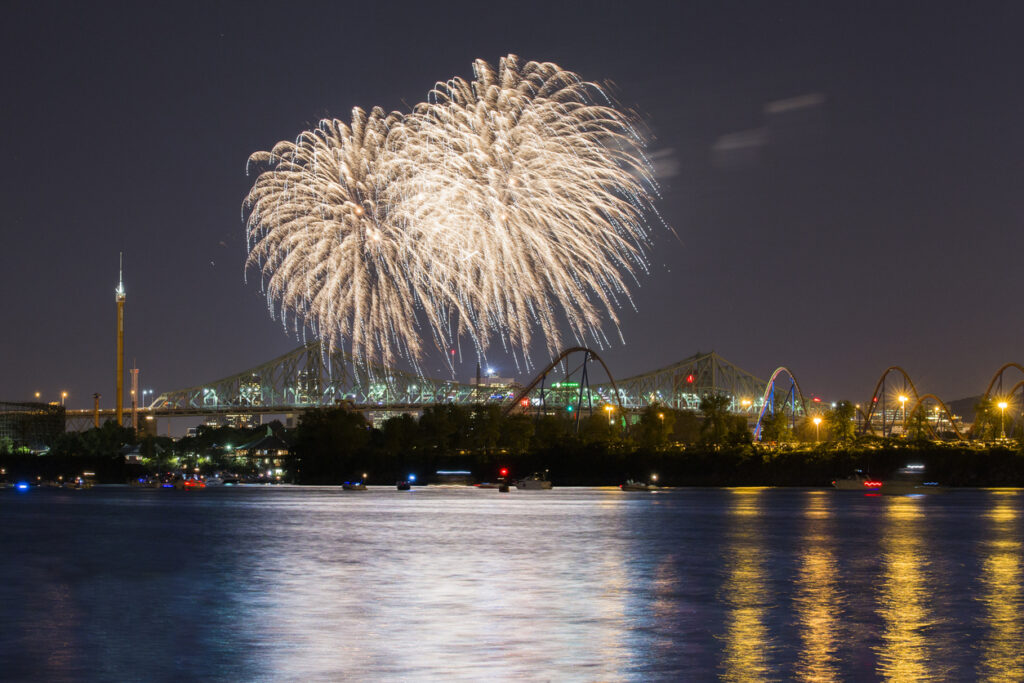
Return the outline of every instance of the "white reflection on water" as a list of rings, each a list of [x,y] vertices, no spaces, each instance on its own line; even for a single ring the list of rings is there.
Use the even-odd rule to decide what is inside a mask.
[[[817,491],[808,494],[804,515],[805,523],[801,545],[802,557],[798,570],[794,607],[800,622],[803,647],[796,665],[798,679],[809,681],[831,681],[840,679],[837,657],[838,639],[838,619],[841,612],[840,596],[837,590],[837,564],[833,547],[834,539],[831,522],[834,497],[830,491]]]
[[[724,681],[759,681],[773,677],[768,655],[771,648],[770,635],[765,622],[767,609],[772,600],[768,594],[764,576],[760,500],[763,488],[733,488],[727,553],[725,557],[727,573],[720,597],[728,609],[722,667]]]
[[[981,644],[980,679],[990,681],[1024,681],[1024,656],[1020,653],[1024,642],[1021,614],[1024,603],[1022,599],[1021,544],[1018,525],[1018,493],[998,491],[995,507],[989,512],[991,538],[984,544],[981,583],[983,587],[979,599],[985,607],[989,632]]]
[[[263,556],[259,579],[266,582],[272,617],[269,637],[288,636],[289,649],[270,648],[275,674],[300,680],[312,677],[405,677],[447,679],[455,669],[463,680],[535,678],[549,671],[553,662],[585,679],[622,680],[624,663],[632,661],[624,637],[632,627],[626,607],[631,591],[623,560],[630,539],[614,532],[622,511],[615,504],[598,506],[542,492],[495,498],[481,507],[479,491],[462,495],[448,491],[441,506],[432,492],[417,492],[420,496],[364,498],[359,508],[342,509],[316,533],[347,540],[343,547],[325,547],[315,553],[268,553]]]
[[[0,495],[0,680],[174,680],[235,681],[434,680],[794,680],[1024,680],[1020,644],[1024,639],[1021,492],[964,491],[921,499],[785,489],[687,489],[646,495],[588,488],[504,494],[483,490],[422,490],[405,493],[382,487],[364,493],[271,487],[190,493],[121,489]]]

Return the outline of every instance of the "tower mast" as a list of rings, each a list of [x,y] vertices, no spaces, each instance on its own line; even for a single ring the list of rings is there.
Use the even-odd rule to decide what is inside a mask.
[[[119,427],[123,425],[124,358],[124,306],[126,295],[123,283],[123,251],[119,256],[119,283],[115,293],[115,298],[117,310],[116,368],[116,402],[115,407],[116,423]]]

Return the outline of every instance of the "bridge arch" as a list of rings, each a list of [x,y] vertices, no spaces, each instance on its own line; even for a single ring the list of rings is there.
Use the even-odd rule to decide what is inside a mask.
[[[785,374],[790,378],[791,385],[783,402],[783,406],[788,402],[792,401],[792,412],[795,422],[796,408],[796,399],[799,398],[801,409],[806,416],[807,410],[806,401],[795,377],[788,368],[780,365],[772,374],[766,385],[762,398],[760,410],[754,432],[754,439],[760,442],[762,423],[765,413],[770,410],[774,415],[775,405],[775,383],[779,376]]]

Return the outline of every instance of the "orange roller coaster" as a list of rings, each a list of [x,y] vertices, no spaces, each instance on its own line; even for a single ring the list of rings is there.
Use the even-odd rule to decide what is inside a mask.
[[[871,398],[867,404],[869,406],[867,412],[860,411],[864,418],[864,430],[869,432],[874,435],[875,433],[872,422],[879,404],[879,400],[881,397],[882,436],[885,436],[885,396],[884,392],[880,393],[888,376],[894,372],[899,373],[909,387],[915,401],[919,401],[919,394],[915,386],[908,373],[901,366],[889,366],[882,374],[875,386]]]
[[[563,351],[540,372],[527,386],[517,393],[513,401],[507,403],[503,410],[504,414],[508,414],[514,409],[522,405],[522,401],[526,399],[535,388],[544,381],[548,374],[569,356],[575,353],[584,353],[583,367],[585,371],[588,360],[593,359],[600,363],[606,374],[612,387],[614,396],[621,415],[623,408],[620,392],[610,371],[605,363],[597,353],[587,347],[571,347]],[[578,421],[582,406],[583,387],[581,385],[580,404],[576,412]]]
[[[956,425],[952,414],[948,408],[942,400],[933,394],[929,393],[921,396],[916,400],[909,414],[914,415],[923,405],[925,401],[930,400],[935,402],[942,410],[945,414],[953,431],[959,440],[965,440],[965,436]],[[937,441],[941,438],[936,431],[934,427],[926,422],[930,433]]]

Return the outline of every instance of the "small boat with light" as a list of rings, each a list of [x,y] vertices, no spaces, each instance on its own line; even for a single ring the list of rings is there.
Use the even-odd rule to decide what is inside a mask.
[[[873,477],[858,469],[850,476],[834,480],[831,484],[838,490],[847,490],[898,495],[939,493],[948,490],[934,481],[926,481],[924,464],[910,464],[900,469],[890,477],[882,478]]]
[[[655,491],[659,488],[656,484],[650,483],[639,482],[629,479],[618,487],[623,491],[639,491],[644,492],[651,491]]]
[[[547,490],[552,488],[552,482],[547,477],[547,469],[543,474],[539,473],[534,473],[529,476],[519,480],[515,484],[517,489],[528,490]]]
[[[342,489],[348,491],[366,491],[367,487],[364,481],[347,481],[342,483]]]
[[[659,489],[659,487],[656,483],[658,480],[658,474],[651,474],[649,482],[645,482],[629,479],[624,483],[620,485],[620,489],[624,491],[640,491],[644,492],[649,491],[655,491]]]
[[[869,475],[862,470],[857,469],[849,476],[833,480],[832,486],[838,490],[857,490],[855,491],[875,490],[881,486],[881,481],[874,478]]]

